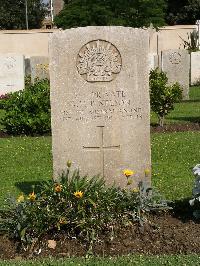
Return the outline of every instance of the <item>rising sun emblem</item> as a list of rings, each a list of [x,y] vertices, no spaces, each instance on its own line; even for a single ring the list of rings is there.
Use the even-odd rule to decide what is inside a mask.
[[[86,81],[91,82],[105,82],[112,81],[121,70],[122,65],[122,61],[121,56],[118,50],[114,45],[109,42],[102,40],[96,40],[91,42],[90,42],[83,46],[80,51],[77,58],[77,68],[79,73]]]

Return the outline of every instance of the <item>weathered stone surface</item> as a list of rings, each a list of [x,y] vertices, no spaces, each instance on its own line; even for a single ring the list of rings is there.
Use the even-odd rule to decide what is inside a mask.
[[[194,85],[198,83],[200,83],[200,51],[198,52],[192,52],[191,55],[191,84]]]
[[[24,67],[24,56],[22,55],[8,54],[2,55],[1,53],[0,58],[0,95],[24,89],[25,65]]]
[[[35,80],[49,79],[49,58],[44,56],[35,56],[30,58],[31,74],[31,81],[33,84]]]
[[[162,70],[167,73],[167,76],[170,84],[171,83],[179,82],[180,84],[183,88],[183,99],[189,99],[189,78],[190,62],[190,58],[187,50],[167,50],[162,52]]]
[[[145,176],[144,169],[150,169],[150,114],[148,72],[148,32],[141,29],[118,27],[87,27],[67,30],[61,33],[52,34],[50,40],[50,66],[51,88],[52,128],[54,175],[55,179],[66,167],[66,161],[71,160],[74,168],[79,168],[81,173],[92,176],[100,173],[106,180],[108,184],[116,184],[124,187],[127,181],[122,172],[126,168],[133,169],[136,173],[133,179],[133,186],[137,185],[138,181],[143,180],[150,181],[150,176]]]

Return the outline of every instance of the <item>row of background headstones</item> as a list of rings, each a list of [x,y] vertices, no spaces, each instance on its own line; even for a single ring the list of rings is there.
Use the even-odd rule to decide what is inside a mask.
[[[40,56],[36,56],[29,58],[24,59],[26,58],[22,55],[6,54],[4,55],[0,55],[0,95],[3,95],[7,93],[16,91],[21,90],[23,90],[25,86],[25,76],[29,76],[29,74],[31,78],[31,82],[34,83],[35,79],[45,79],[45,78],[49,79],[49,58],[47,57]]]
[[[25,59],[23,55],[0,55],[0,95],[15,91],[17,90],[24,89],[24,77],[30,75],[31,77],[31,82],[34,83],[35,79],[49,79],[49,58],[42,56],[36,56],[29,58]],[[161,58],[156,54],[149,54],[149,70],[154,69],[158,67],[167,73],[170,82],[172,83],[177,81],[183,86],[184,90],[183,95],[184,99],[188,99],[189,88],[189,84],[193,85],[200,82],[200,52],[192,52],[190,57],[186,50],[167,50],[162,52]]]
[[[179,82],[182,85],[183,89],[183,99],[187,100],[188,98],[189,100],[189,85],[193,85],[200,84],[200,51],[198,52],[192,52],[190,56],[187,51],[188,50],[179,50],[181,49],[174,50],[170,49],[172,50],[166,50],[161,53],[161,57],[156,54],[149,54],[149,71],[158,67],[167,73],[167,78],[168,76],[169,83]]]
[[[196,51],[198,52],[192,52],[190,58],[190,85],[195,85],[196,83],[200,83],[200,51]],[[155,68],[160,66],[160,68],[162,68],[162,64],[161,60],[157,54],[152,54],[154,53],[150,54],[149,55],[149,69],[155,69]],[[162,54],[168,53],[170,51],[171,53],[175,52],[179,52],[183,50],[166,50],[165,52],[164,50]]]

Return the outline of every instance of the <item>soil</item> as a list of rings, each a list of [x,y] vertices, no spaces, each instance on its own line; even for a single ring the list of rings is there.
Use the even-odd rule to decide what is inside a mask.
[[[179,124],[177,123],[165,125],[163,127],[156,125],[152,125],[151,128],[151,133],[155,133],[156,132],[160,133],[175,132],[193,131],[200,131],[200,123],[196,122],[198,123],[189,123]],[[1,130],[0,131],[0,138],[8,138],[13,136],[11,135],[10,135],[5,132]],[[45,136],[49,136],[52,134],[50,133],[46,133]],[[41,135],[33,135],[33,137],[37,137]]]
[[[150,254],[154,255],[169,254],[185,254],[200,253],[200,247],[199,243],[200,229],[199,223],[193,220],[192,216],[187,218],[180,217],[176,217],[171,213],[167,213],[151,215],[146,223],[142,226],[137,223],[124,227],[116,226],[114,229],[114,236],[111,240],[111,235],[107,233],[100,235],[97,242],[93,245],[92,254],[98,256],[117,256],[129,254]],[[22,259],[40,257],[46,257],[51,256],[56,257],[85,256],[87,252],[88,248],[85,243],[79,241],[75,238],[70,238],[63,232],[52,234],[42,238],[42,240],[34,245],[29,252],[19,248],[19,244],[13,240],[9,240],[6,236],[0,236],[0,259]],[[53,240],[57,247],[49,247],[49,240]]]
[[[176,123],[172,124],[165,125],[162,127],[157,125],[151,126],[151,131],[152,133],[156,132],[160,133],[171,132],[176,132],[193,131],[200,131],[200,123],[187,123],[181,124]]]

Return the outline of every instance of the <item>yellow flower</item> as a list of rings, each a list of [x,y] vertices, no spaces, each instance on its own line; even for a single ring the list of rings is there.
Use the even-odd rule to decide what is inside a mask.
[[[31,193],[30,193],[28,198],[30,201],[34,201],[36,198],[36,193],[35,195],[34,191]]]
[[[82,198],[83,196],[83,192],[79,191],[75,191],[77,192],[74,192],[74,196],[77,198]]]
[[[145,176],[149,176],[150,172],[150,169],[145,169],[144,173],[145,171]]]
[[[128,179],[127,184],[127,185],[131,185],[133,182],[133,180],[132,179]]]
[[[18,204],[19,203],[24,201],[24,195],[22,193],[17,199]]]
[[[59,221],[59,224],[67,224],[66,218],[62,217],[61,217]]]
[[[123,170],[123,174],[127,177],[134,175],[136,173],[133,171],[128,169],[124,169],[126,170]]]
[[[139,191],[139,189],[137,188],[135,188],[131,191],[134,193],[140,192]]]
[[[58,184],[56,184],[54,190],[55,192],[60,193],[62,190],[62,185]]]
[[[67,167],[70,168],[72,164],[72,163],[69,159],[67,162]]]

